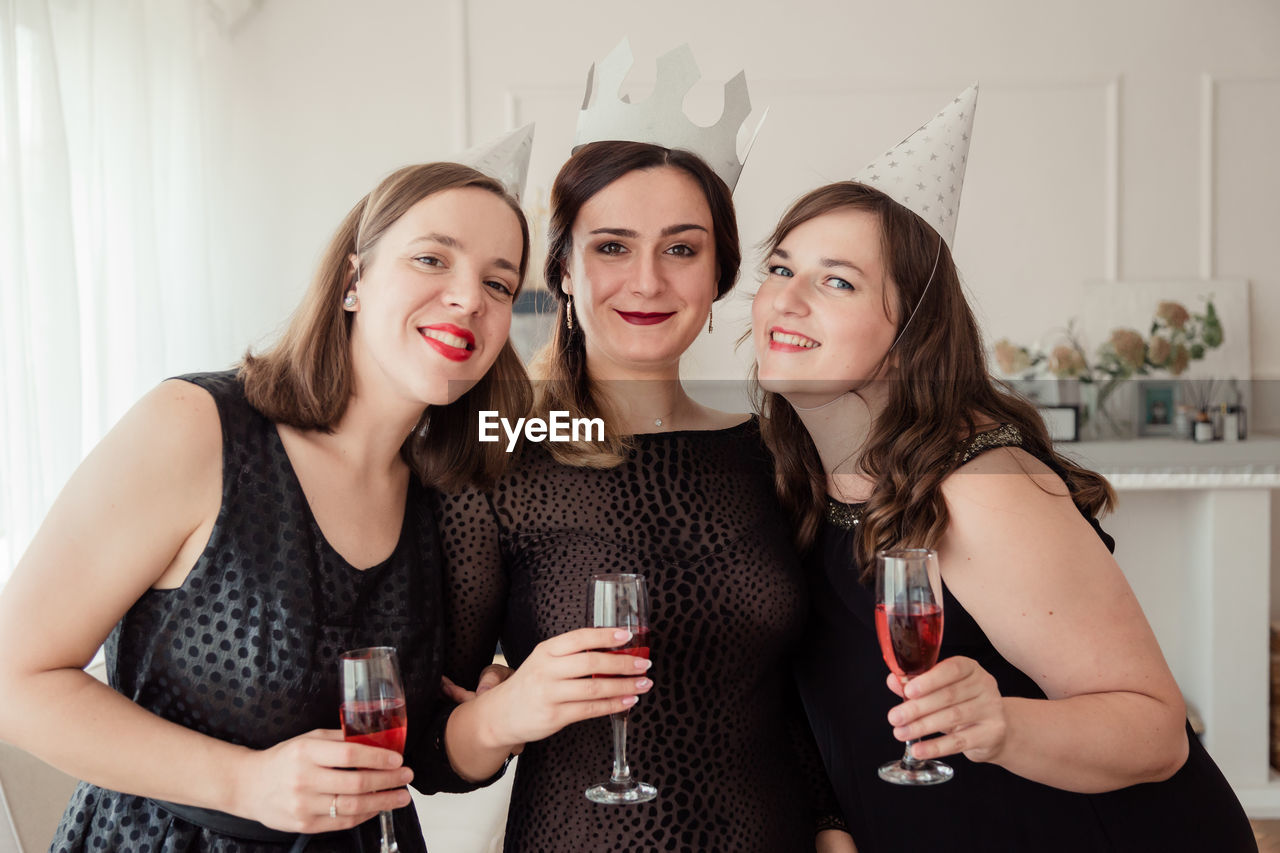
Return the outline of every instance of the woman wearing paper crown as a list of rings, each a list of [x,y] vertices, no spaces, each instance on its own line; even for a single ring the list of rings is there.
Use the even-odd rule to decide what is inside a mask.
[[[994,382],[950,252],[977,92],[974,86],[946,106],[938,116],[851,181],[825,186],[804,196],[785,213],[767,243],[766,277],[753,303],[753,332],[767,441],[777,459],[779,496],[792,515],[814,586],[814,610],[797,673],[807,710],[858,850],[1095,851],[1255,849],[1250,827],[1229,786],[1186,724],[1183,700],[1143,614],[1110,552],[1113,543],[1093,518],[1114,501],[1107,481],[1056,453],[1035,410]],[[936,548],[943,586],[941,659],[908,682],[906,700],[877,643],[873,576],[877,549]],[[955,777],[931,787],[898,786],[878,779],[878,767],[902,755],[903,742],[924,737],[911,748],[915,760],[947,756]]]
[[[601,805],[583,793],[609,773],[610,727],[602,721],[574,726],[524,750],[518,764],[506,831],[507,851],[813,851],[817,834],[838,835],[834,802],[792,681],[789,659],[808,607],[798,565],[770,485],[770,465],[753,418],[708,409],[691,399],[679,382],[679,360],[703,327],[711,327],[711,305],[734,285],[741,257],[730,190],[741,168],[733,141],[749,109],[741,76],[727,86],[724,117],[712,130],[692,126],[679,105],[697,76],[687,47],[660,58],[655,94],[637,105],[615,98],[631,59],[624,45],[595,69],[574,152],[552,188],[547,280],[560,305],[555,336],[541,357],[544,380],[535,409],[604,417],[604,440],[564,444],[532,443],[492,491],[455,495],[441,514],[451,596],[446,674],[471,685],[500,638],[508,659],[526,669],[534,643],[584,624],[589,578],[600,572],[644,573],[651,605],[652,689],[630,713],[625,753],[634,775],[658,792],[636,791],[637,804]]]
[[[558,681],[560,701],[530,706],[519,675],[457,709],[441,699],[441,575],[428,489],[492,481],[506,456],[472,440],[477,409],[527,407],[529,382],[506,338],[528,255],[529,233],[518,203],[501,183],[465,165],[438,163],[399,169],[355,205],[332,238],[311,288],[280,342],[264,353],[248,354],[238,371],[190,375],[164,382],[134,407],[73,475],[0,597],[0,734],[82,779],[57,831],[53,850],[207,851],[378,850],[378,811],[391,808],[401,851],[425,849],[405,784],[425,790],[467,790],[502,768],[508,749],[484,749],[476,729],[513,744],[545,734],[515,712],[547,713],[587,694],[587,683]],[[339,726],[338,656],[347,649],[377,645],[397,647],[407,693],[408,741],[404,758],[391,750],[344,741]],[[630,680],[609,680],[565,716],[612,712],[637,691]],[[613,630],[584,630],[561,641],[557,654],[618,644]],[[81,671],[105,639],[110,688]],[[605,655],[587,654],[599,672],[628,671]]]

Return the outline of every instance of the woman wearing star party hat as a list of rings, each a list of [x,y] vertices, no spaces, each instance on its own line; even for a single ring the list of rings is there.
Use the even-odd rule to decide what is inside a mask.
[[[753,333],[768,443],[778,458],[777,491],[794,518],[814,589],[814,611],[797,672],[806,708],[858,850],[1254,850],[1251,830],[1232,791],[1186,723],[1184,702],[1139,606],[1111,554],[1112,542],[1093,518],[1115,499],[1105,479],[1057,455],[1035,410],[991,380],[973,314],[965,301],[950,253],[977,93],[975,86],[852,181],[820,187],[791,205],[768,240],[767,275],[753,303]],[[941,578],[941,656],[910,679],[904,692],[877,640],[876,552],[898,548],[936,549]],[[903,753],[903,741],[912,741],[910,764],[945,756],[955,776],[924,788],[888,783],[877,770]]]
[[[57,501],[0,597],[0,734],[81,779],[57,832],[53,850],[324,851],[378,849],[380,811],[394,809],[395,833],[403,852],[425,850],[406,783],[425,791],[469,789],[502,768],[511,744],[546,734],[517,714],[531,708],[521,675],[456,708],[441,699],[441,573],[428,489],[493,480],[506,455],[474,442],[472,429],[478,409],[524,410],[531,398],[527,378],[507,340],[513,301],[523,281],[530,237],[517,200],[499,182],[465,165],[437,163],[399,169],[355,205],[332,238],[308,294],[279,342],[266,352],[247,355],[238,371],[191,375],[164,382],[134,407],[82,464]],[[403,669],[408,724],[406,753],[342,740],[338,657],[345,649],[396,646]],[[557,700],[532,706],[576,719],[620,709],[637,691],[630,680],[609,680],[593,690],[565,675]],[[558,654],[618,644],[614,630],[585,631],[562,640]],[[82,671],[105,639],[110,688]],[[627,671],[614,657],[590,652],[583,671]],[[476,730],[490,732],[499,746],[486,747]]]
[[[642,573],[648,585],[653,688],[629,714],[625,752],[633,776],[658,790],[637,789],[628,805],[599,804],[583,794],[609,774],[610,726],[598,721],[570,727],[521,753],[505,832],[507,851],[814,851],[817,836],[837,836],[834,803],[792,682],[790,658],[807,612],[806,593],[789,535],[771,488],[771,466],[755,418],[709,410],[689,397],[679,380],[680,359],[702,329],[712,327],[711,305],[735,283],[741,257],[731,193],[741,167],[733,140],[750,109],[741,75],[726,87],[724,116],[712,129],[693,126],[680,106],[697,73],[687,47],[660,58],[654,95],[634,105],[616,97],[631,58],[624,45],[595,69],[579,124],[576,149],[554,182],[546,273],[549,288],[559,301],[558,328],[541,361],[542,387],[536,409],[602,417],[608,431],[602,441],[529,445],[492,491],[455,495],[442,513],[451,596],[448,676],[471,685],[500,637],[508,659],[525,669],[533,643],[583,624],[590,576],[605,572]]]

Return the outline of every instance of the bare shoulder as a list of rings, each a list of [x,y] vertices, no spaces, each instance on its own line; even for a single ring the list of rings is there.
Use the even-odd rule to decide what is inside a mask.
[[[180,431],[186,439],[221,435],[220,418],[215,400],[208,390],[194,383],[178,379],[169,379],[159,384],[141,399],[135,408],[143,415],[166,427]]]
[[[943,481],[942,490],[949,505],[971,503],[982,505],[1000,505],[1034,499],[1037,504],[1043,499],[1058,499],[1070,501],[1069,490],[1061,478],[1041,460],[1019,447],[1000,447],[980,454],[953,472]]]
[[[104,439],[99,448],[132,456],[136,452],[141,456],[188,473],[194,468],[203,468],[221,459],[222,429],[217,405],[210,393],[200,386],[181,380],[168,380],[158,385],[139,400]]]
[[[1054,547],[1064,554],[1087,550],[1102,559],[1106,551],[1096,533],[1074,503],[1067,484],[1043,462],[1020,448],[1006,447],[988,451],[956,470],[943,481],[942,490],[949,516],[945,540],[957,553],[993,568],[1006,564],[1015,552],[1031,549],[1039,553]]]
[[[90,492],[126,496],[159,510],[154,501],[161,501],[169,513],[206,506],[209,491],[219,488],[221,478],[222,430],[217,406],[209,391],[183,380],[166,380],[142,397],[125,415],[86,458],[71,485],[85,488]]]

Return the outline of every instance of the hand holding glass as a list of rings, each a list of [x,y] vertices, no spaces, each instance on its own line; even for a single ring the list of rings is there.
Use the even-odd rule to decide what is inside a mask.
[[[943,631],[943,597],[936,551],[927,549],[905,549],[878,552],[876,575],[876,629],[884,660],[905,687],[911,677],[927,672],[937,662]],[[912,739],[906,743],[903,759],[880,766],[878,775],[887,782],[904,785],[933,785],[949,780],[955,771],[950,766],[935,760],[916,760],[911,754]]]
[[[594,575],[590,580],[588,594],[588,627],[618,627],[628,629],[633,637],[624,645],[604,651],[649,658],[649,631],[647,591],[644,576],[637,574]],[[626,741],[628,710],[611,715],[614,749],[613,771],[609,780],[591,787],[585,793],[588,799],[601,804],[631,804],[647,802],[657,797],[657,789],[653,785],[633,779],[626,758]]]
[[[407,713],[395,649],[390,647],[372,647],[345,652],[340,658],[342,702],[340,716],[345,740],[379,747],[403,753],[407,731]],[[382,835],[380,853],[399,853],[393,827],[391,811],[384,811],[379,814]]]

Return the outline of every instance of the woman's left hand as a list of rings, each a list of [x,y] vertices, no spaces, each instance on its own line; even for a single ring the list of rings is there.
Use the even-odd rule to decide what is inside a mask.
[[[916,740],[938,733],[943,736],[913,743],[912,756],[921,760],[961,753],[974,762],[990,762],[997,759],[1006,742],[1007,724],[1004,702],[994,677],[970,657],[956,656],[942,660],[924,674],[911,678],[906,687],[906,701],[891,710],[888,715],[895,738],[901,741]],[[903,687],[896,675],[889,673],[887,684],[896,695],[904,696]]]
[[[505,665],[496,663],[486,666],[481,672],[476,689],[471,691],[459,686],[446,676],[441,675],[442,690],[449,699],[460,704],[474,699],[479,695],[503,682],[513,674],[514,670]]]

